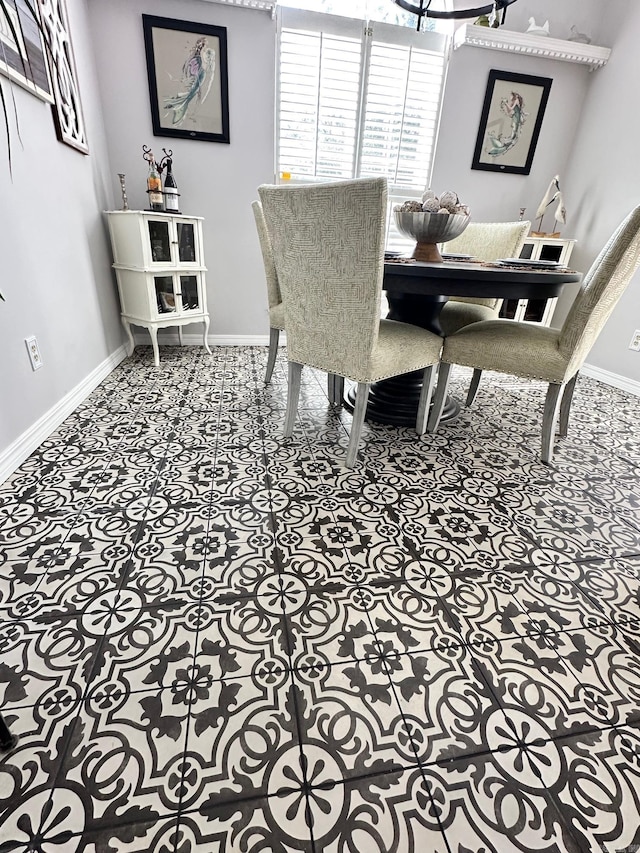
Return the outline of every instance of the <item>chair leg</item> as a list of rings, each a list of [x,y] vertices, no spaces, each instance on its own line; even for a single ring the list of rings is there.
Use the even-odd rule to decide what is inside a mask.
[[[280,330],[271,326],[267,363],[264,380],[265,384],[269,384],[271,380],[276,360],[279,341]]]
[[[430,414],[427,426],[427,432],[432,433],[437,430],[444,407],[446,399],[450,373],[452,365],[445,362],[441,362],[439,367],[438,376],[438,381]]]
[[[358,383],[355,402],[350,438],[347,452],[346,467],[351,468],[355,465],[364,420],[367,406],[370,384],[366,383]]]
[[[478,369],[474,369],[471,381],[469,387],[466,399],[465,406],[470,407],[474,402],[478,389],[482,374],[482,370]]]
[[[550,464],[553,456],[553,446],[555,427],[561,400],[562,393],[564,389],[564,384],[550,383],[546,394],[543,417],[542,430],[542,447],[541,458],[543,463]]]
[[[327,377],[328,385],[328,393],[329,401],[331,405],[341,406],[343,402],[344,388],[344,377],[329,373]]]
[[[298,406],[301,382],[302,365],[298,363],[289,361],[288,364],[288,382],[287,405],[283,433],[285,437],[291,437],[293,433],[296,415]]]
[[[416,431],[418,435],[424,434],[426,430],[430,404],[433,391],[435,376],[435,369],[433,364],[424,369],[422,388],[419,403],[416,424]]]
[[[570,410],[578,374],[577,374],[566,384],[562,398],[560,408],[558,433],[560,437],[567,437]]]

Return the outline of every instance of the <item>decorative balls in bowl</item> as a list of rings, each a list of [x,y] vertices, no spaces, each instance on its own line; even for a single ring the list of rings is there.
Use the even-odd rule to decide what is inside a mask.
[[[438,198],[431,190],[424,193],[422,202],[411,200],[395,206],[394,211],[396,226],[401,233],[416,240],[416,245],[412,257],[419,261],[442,262],[442,258],[437,244],[452,240],[463,232],[470,220],[469,208],[460,202],[456,193],[447,191]]]

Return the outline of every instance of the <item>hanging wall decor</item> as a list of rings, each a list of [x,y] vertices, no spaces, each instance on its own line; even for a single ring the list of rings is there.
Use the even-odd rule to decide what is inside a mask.
[[[4,0],[0,4],[0,73],[45,101],[53,104],[53,95],[48,66],[46,52],[39,21],[34,16],[38,14],[37,6],[20,0]]]
[[[143,15],[143,24],[153,129],[154,135],[175,137],[229,143],[229,125],[226,28],[217,26]]]
[[[495,70],[490,70],[472,164],[472,169],[529,175],[552,82],[551,78],[546,78]]]
[[[87,141],[70,33],[64,0],[38,0],[42,23],[50,53],[49,57],[54,96],[53,113],[57,136],[60,141],[75,148],[85,154],[89,152]]]

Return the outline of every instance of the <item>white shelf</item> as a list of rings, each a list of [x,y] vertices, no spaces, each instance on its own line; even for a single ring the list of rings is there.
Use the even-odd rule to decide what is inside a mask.
[[[510,31],[499,28],[492,28],[463,23],[454,33],[454,50],[466,45],[490,49],[524,54],[588,65],[592,69],[604,66],[608,60],[611,52],[609,48],[554,38]]]

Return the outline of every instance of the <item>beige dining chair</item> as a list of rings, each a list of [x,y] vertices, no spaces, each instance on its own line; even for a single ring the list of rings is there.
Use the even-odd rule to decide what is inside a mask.
[[[479,260],[488,262],[503,258],[518,258],[532,222],[523,220],[512,222],[471,222],[459,237],[441,245],[441,252],[467,254]],[[467,325],[483,320],[497,319],[502,303],[501,299],[466,297],[451,297],[443,307],[440,316],[440,324],[445,336],[450,335]]]
[[[280,331],[285,330],[284,319],[284,311],[277,274],[274,263],[268,234],[260,202],[256,200],[252,202],[252,206],[262,255],[266,281],[270,332],[268,354],[265,376],[265,384],[269,384],[272,377],[278,350]]]
[[[357,389],[346,463],[348,468],[355,465],[370,386],[372,382],[419,370],[424,372],[415,430],[421,435],[425,429],[433,381],[433,367],[438,361],[443,339],[429,331],[404,323],[379,318],[383,276],[387,186],[385,178],[371,178],[316,185],[260,186],[259,192],[283,299],[287,334],[288,390],[284,435],[290,437],[293,433],[300,390],[302,366],[308,365],[356,382]]]
[[[635,208],[621,224],[605,246],[585,277],[580,290],[560,330],[544,327],[538,324],[501,320],[483,321],[467,326],[445,339],[436,392],[428,427],[430,433],[437,429],[446,397],[447,387],[452,364],[459,364],[474,368],[475,389],[482,370],[490,370],[549,382],[545,401],[542,426],[542,462],[552,462],[555,426],[559,415],[559,436],[567,435],[570,407],[578,373],[598,335],[640,263],[640,206]],[[471,391],[466,404],[472,404],[475,391]]]
[[[267,362],[264,381],[266,385],[270,384],[278,351],[280,332],[285,330],[284,308],[282,300],[270,242],[262,209],[261,203],[257,200],[251,203],[258,233],[266,278],[269,313],[270,335]],[[328,394],[329,402],[333,405],[341,405],[343,400],[344,380],[329,373],[328,378]]]

